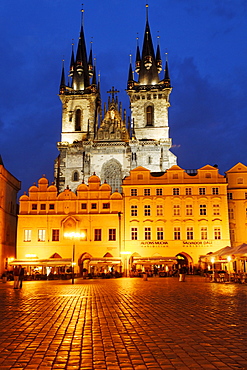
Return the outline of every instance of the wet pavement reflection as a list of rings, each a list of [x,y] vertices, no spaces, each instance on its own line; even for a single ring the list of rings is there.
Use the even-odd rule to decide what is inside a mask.
[[[105,280],[76,280],[74,286],[68,281],[36,281],[24,282],[22,290],[13,290],[13,282],[0,283],[0,369],[63,369],[108,370],[180,369],[247,369],[247,285],[210,283],[204,277],[188,276],[185,282],[179,282],[177,278],[149,278],[147,282],[139,278],[128,278]]]

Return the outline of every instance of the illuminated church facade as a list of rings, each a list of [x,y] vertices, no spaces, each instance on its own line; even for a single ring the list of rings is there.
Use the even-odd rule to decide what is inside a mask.
[[[57,187],[62,192],[67,185],[73,192],[82,181],[87,182],[88,178],[95,172],[103,182],[108,182],[114,191],[121,188],[122,179],[129,174],[131,170],[139,166],[147,168],[153,172],[164,171],[177,163],[176,157],[170,150],[172,144],[169,135],[168,112],[171,87],[167,60],[165,64],[165,72],[162,72],[162,62],[159,44],[155,53],[154,49],[149,24],[147,16],[142,51],[137,45],[135,68],[138,81],[134,81],[134,73],[130,63],[127,85],[127,91],[130,101],[131,119],[127,119],[126,112],[118,102],[117,91],[112,88],[107,106],[104,107],[104,113],[101,109],[100,84],[97,80],[96,69],[93,63],[92,50],[87,54],[83,25],[81,27],[80,36],[76,53],[72,49],[69,77],[69,81],[67,85],[63,66],[59,95],[62,103],[62,125],[61,140],[57,145],[60,154],[55,162],[54,174]]]

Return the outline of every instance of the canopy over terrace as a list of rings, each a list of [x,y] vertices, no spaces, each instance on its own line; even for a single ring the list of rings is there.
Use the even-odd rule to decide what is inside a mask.
[[[49,267],[54,267],[67,266],[71,266],[72,262],[72,259],[70,258],[50,258],[46,259],[32,258],[28,258],[24,259],[15,259],[8,264],[12,266],[17,265],[27,266],[40,267],[44,266]]]

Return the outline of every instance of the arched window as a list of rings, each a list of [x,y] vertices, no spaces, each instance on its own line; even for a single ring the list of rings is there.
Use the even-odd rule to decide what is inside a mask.
[[[72,181],[79,181],[79,175],[77,171],[75,171],[72,176]]]
[[[149,126],[153,126],[154,116],[154,110],[153,106],[149,105],[148,107],[147,105],[146,112],[146,125]]]
[[[81,131],[81,110],[79,109],[76,110],[75,123],[75,131]]]

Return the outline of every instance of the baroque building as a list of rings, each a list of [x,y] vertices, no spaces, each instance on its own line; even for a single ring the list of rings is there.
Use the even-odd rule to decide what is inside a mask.
[[[8,263],[16,257],[16,241],[17,219],[17,194],[21,187],[20,181],[15,178],[4,166],[1,156],[0,157],[0,273],[4,272],[4,270],[8,268]]]
[[[61,141],[57,144],[59,155],[55,162],[54,175],[57,187],[62,192],[67,185],[74,191],[82,181],[86,181],[94,172],[99,176],[102,182],[107,181],[114,191],[121,188],[122,179],[130,173],[135,167],[142,166],[154,172],[164,171],[176,163],[176,156],[170,151],[171,145],[168,121],[169,96],[172,90],[168,68],[168,64],[166,60],[164,76],[162,76],[162,62],[159,44],[155,54],[147,15],[142,51],[137,44],[135,68],[137,79],[136,79],[130,62],[127,84],[127,91],[130,101],[131,118],[126,120],[126,112],[118,102],[117,91],[113,88],[109,91],[111,95],[102,115],[100,88],[100,84],[96,76],[96,68],[93,62],[92,47],[88,56],[82,22],[76,54],[72,51],[69,76],[69,82],[66,84],[65,70],[63,65],[59,94],[62,104],[62,124]]]

